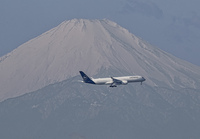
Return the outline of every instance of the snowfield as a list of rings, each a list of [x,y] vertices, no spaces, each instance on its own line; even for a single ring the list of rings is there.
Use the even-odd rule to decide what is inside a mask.
[[[74,20],[65,21],[56,27],[29,41],[23,44],[8,54],[0,58],[0,83],[1,87],[0,97],[0,101],[22,95],[26,93],[34,91],[53,83],[59,82],[78,75],[80,70],[85,71],[90,76],[113,76],[136,75],[140,75],[148,79],[145,83],[151,86],[169,87],[174,89],[187,88],[200,89],[200,67],[194,65],[173,56],[149,44],[148,43],[132,34],[127,30],[113,22],[105,19],[100,20],[72,19]]]

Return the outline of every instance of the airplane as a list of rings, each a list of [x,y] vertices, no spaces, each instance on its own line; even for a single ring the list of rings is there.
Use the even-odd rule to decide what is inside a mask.
[[[102,78],[97,78],[95,79],[91,77],[91,78],[86,75],[83,71],[79,71],[83,79],[83,81],[82,82],[90,84],[101,85],[111,85],[108,87],[117,87],[117,85],[127,85],[128,83],[135,82],[140,82],[142,86],[142,81],[143,83],[146,79],[144,77],[140,76],[124,76],[118,77]]]

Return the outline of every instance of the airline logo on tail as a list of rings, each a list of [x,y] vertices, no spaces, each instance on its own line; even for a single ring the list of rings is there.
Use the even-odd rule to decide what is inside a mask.
[[[146,79],[144,77],[140,76],[126,76],[116,77],[104,78],[100,78],[96,79],[88,77],[83,71],[79,71],[83,79],[83,82],[86,83],[98,85],[110,85],[110,87],[117,87],[117,85],[127,85],[128,83],[135,82],[141,82],[141,86],[143,81],[144,82]]]
[[[80,71],[80,73],[82,77],[84,82],[86,83],[95,84],[95,82],[87,76],[84,72]]]

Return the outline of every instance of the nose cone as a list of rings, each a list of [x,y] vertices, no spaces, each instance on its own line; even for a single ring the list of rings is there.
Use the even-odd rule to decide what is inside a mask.
[[[144,82],[146,80],[143,76],[142,78]]]

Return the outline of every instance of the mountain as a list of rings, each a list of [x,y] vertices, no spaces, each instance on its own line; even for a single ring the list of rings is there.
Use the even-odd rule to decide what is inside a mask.
[[[167,87],[175,89],[186,88],[190,88],[199,89],[200,77],[200,67],[191,64],[175,57],[157,48],[152,46],[146,42],[132,34],[127,30],[113,22],[108,20],[96,20],[74,19],[62,23],[56,27],[33,39],[25,43],[10,53],[0,58],[0,80],[1,88],[0,101],[22,95],[28,92],[35,91],[48,85],[68,79],[77,75],[79,70],[83,70],[90,76],[110,76],[131,75],[136,74],[144,76],[147,79],[146,84],[152,86]]]
[[[177,91],[173,89],[157,87],[152,87],[144,83],[142,86],[137,84],[122,86],[115,88],[108,88],[105,86],[94,86],[77,82],[81,77],[77,76],[45,87],[37,91],[4,101],[0,103],[0,138],[26,138],[49,139],[56,139],[54,138],[64,139],[120,139],[124,138],[129,139],[180,139],[198,139],[200,135],[199,131],[200,127],[200,100],[200,90],[194,89],[180,89]]]
[[[189,139],[199,139],[200,135],[199,131],[200,127],[200,89],[199,85],[200,81],[200,67],[191,64],[175,57],[149,44],[143,40],[137,37],[115,23],[108,20],[96,20],[74,19],[62,23],[57,27],[27,42],[0,59],[0,83],[1,87],[0,96],[0,138],[11,138],[64,139],[120,139],[122,138],[131,139],[135,138],[140,139]],[[86,84],[78,81],[82,79],[79,74],[79,70],[85,71],[89,76],[100,77],[127,75],[137,74],[143,76],[147,79],[142,85],[135,83],[124,86],[119,86],[115,88],[110,88],[106,86],[98,86]]]

